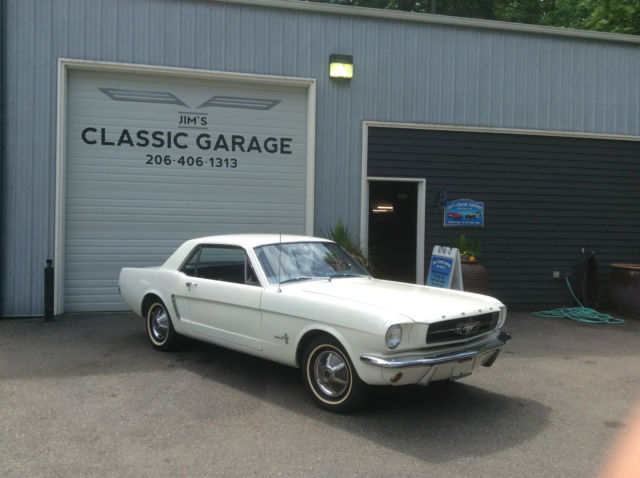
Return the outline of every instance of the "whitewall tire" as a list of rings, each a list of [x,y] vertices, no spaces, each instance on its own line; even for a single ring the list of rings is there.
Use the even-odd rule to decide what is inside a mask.
[[[302,365],[302,372],[304,384],[318,406],[326,410],[342,413],[348,413],[359,407],[366,399],[368,395],[368,386],[359,378],[347,353],[336,339],[326,334],[315,338],[308,344],[304,351]]]

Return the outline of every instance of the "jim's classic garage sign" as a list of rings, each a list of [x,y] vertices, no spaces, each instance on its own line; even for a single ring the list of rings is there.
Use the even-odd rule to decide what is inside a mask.
[[[151,166],[168,166],[226,168],[237,168],[240,164],[238,155],[255,153],[270,155],[274,154],[291,155],[293,138],[281,136],[260,136],[256,135],[177,131],[142,128],[110,128],[98,125],[93,125],[82,128],[81,139],[86,145],[127,147],[150,150],[144,156],[144,164]],[[136,90],[116,88],[96,87],[113,101],[188,106],[175,95],[169,91]],[[214,95],[197,108],[230,108],[267,111],[282,102],[278,99],[270,99]],[[177,111],[175,128],[185,130],[205,130],[209,124],[209,113],[198,111]],[[167,150],[175,153],[156,154],[157,150]]]

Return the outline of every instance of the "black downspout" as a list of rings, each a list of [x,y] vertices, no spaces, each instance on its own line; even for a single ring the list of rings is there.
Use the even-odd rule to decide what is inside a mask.
[[[53,261],[50,259],[46,259],[46,266],[44,270],[44,317],[46,322],[52,321],[54,316],[54,274]]]

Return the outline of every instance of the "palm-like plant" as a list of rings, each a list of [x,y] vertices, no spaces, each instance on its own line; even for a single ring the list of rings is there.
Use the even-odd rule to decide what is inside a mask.
[[[330,230],[323,233],[324,236],[334,241],[344,249],[358,261],[363,266],[370,271],[371,267],[370,261],[368,255],[361,249],[356,241],[351,234],[347,226],[343,224],[340,218],[339,218],[335,226],[328,229]]]

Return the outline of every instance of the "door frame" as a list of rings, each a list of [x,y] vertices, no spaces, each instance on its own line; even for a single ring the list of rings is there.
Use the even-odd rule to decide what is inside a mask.
[[[369,209],[370,187],[370,182],[400,182],[415,183],[417,187],[416,234],[416,284],[425,285],[424,269],[425,271],[425,235],[426,213],[426,178],[380,177],[372,177],[366,176],[363,181],[361,207],[361,217],[360,236],[363,249],[368,249],[369,227]]]
[[[388,177],[384,177],[368,176],[368,148],[369,128],[383,124],[390,127],[394,123],[383,123],[364,120],[362,123],[362,133],[361,196],[360,227],[360,235],[361,247],[364,251],[368,249],[369,222],[368,206],[369,208],[369,185],[370,181],[398,181],[413,182],[418,184],[417,204],[416,251],[416,283],[423,285],[426,283],[425,278],[425,256],[426,202],[426,178]]]

